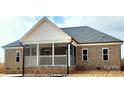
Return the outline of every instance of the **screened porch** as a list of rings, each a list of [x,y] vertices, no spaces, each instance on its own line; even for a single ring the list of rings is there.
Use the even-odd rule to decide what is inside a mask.
[[[68,56],[67,56],[70,52],[68,54],[68,47],[70,51],[70,46],[68,44],[64,43],[53,43],[51,44],[35,44],[25,45],[24,52],[24,57],[25,55],[24,62],[25,60],[24,64],[25,62],[24,66],[26,67],[30,67],[43,66],[66,66],[67,64]]]

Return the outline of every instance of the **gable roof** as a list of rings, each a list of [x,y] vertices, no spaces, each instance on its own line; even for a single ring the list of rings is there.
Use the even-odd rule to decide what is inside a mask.
[[[104,33],[99,31],[87,26],[82,26],[78,27],[73,27],[61,28],[63,31],[69,35],[75,40],[79,43],[83,43],[81,44],[86,43],[98,43],[113,42],[124,42],[121,40],[116,38]]]
[[[22,47],[22,45],[20,41],[18,40],[16,41],[15,41],[4,46],[2,46],[2,48],[15,47]]]
[[[32,27],[30,31],[29,31],[19,40],[13,42],[2,47],[2,48],[15,47],[22,47],[22,45],[21,41],[27,36],[31,33],[32,33],[32,31],[44,21],[46,20],[48,22],[54,26],[55,26],[58,28],[56,29],[60,29],[62,31],[60,32],[68,36],[73,38],[77,43],[81,44],[96,43],[102,43],[117,42],[123,42],[123,41],[114,37],[99,31],[87,26],[72,27],[60,28],[58,27],[54,24],[49,20],[45,17],[43,17],[36,25]]]
[[[69,35],[76,41],[79,43],[83,43],[81,44],[85,43],[83,44],[90,43],[100,43],[115,42],[124,42],[121,40],[116,38],[102,32],[96,30],[90,27],[86,26],[81,26],[79,27],[74,27],[60,28],[62,30]],[[21,47],[22,45],[20,41],[21,40],[16,40],[18,41],[15,41],[11,43],[4,46],[3,47],[3,48],[10,47]]]
[[[61,35],[61,36],[58,36],[58,39],[60,39],[60,38],[63,39],[64,38],[64,39],[67,39],[67,41],[70,41],[71,40],[71,37],[68,34],[62,31],[58,26],[57,26],[46,17],[44,17],[38,22],[19,40],[22,42],[24,41],[25,42],[25,39],[27,39],[28,36],[30,36],[35,31],[36,34],[36,31],[35,31],[38,27],[42,26],[44,24],[44,22],[46,22],[49,23],[49,25],[52,25],[52,27],[55,27],[55,29],[54,30],[57,29],[58,32],[60,33],[58,35]],[[42,39],[40,38],[41,36],[36,36],[39,37],[39,39]],[[39,31],[41,31],[41,27]],[[48,27],[45,27],[45,28],[48,28]],[[54,37],[55,40],[55,37],[57,37],[57,36]],[[51,34],[52,35],[52,33]],[[36,37],[35,38],[36,39]],[[48,26],[48,25],[47,25]],[[44,29],[44,28],[43,28]],[[45,30],[46,30],[46,29]],[[52,29],[53,30],[53,29]],[[37,31],[38,32],[38,31]],[[62,35],[63,35],[63,36]],[[62,37],[61,36],[62,36]],[[34,41],[33,42],[34,42]],[[39,41],[38,42],[39,42]]]

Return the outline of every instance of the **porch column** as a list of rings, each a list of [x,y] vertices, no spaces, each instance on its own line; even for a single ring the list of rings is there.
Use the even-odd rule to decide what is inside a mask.
[[[68,44],[68,66],[70,66],[70,44]]]
[[[54,43],[52,43],[52,66],[54,66]]]
[[[37,44],[37,53],[36,51],[37,55],[37,65],[38,67],[39,59],[39,44]]]

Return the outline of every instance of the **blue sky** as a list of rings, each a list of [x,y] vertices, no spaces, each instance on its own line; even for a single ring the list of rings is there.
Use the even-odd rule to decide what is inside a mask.
[[[81,26],[89,26],[94,28],[98,30],[113,36],[122,40],[124,40],[124,16],[47,16],[50,20],[58,26],[61,27]],[[14,41],[19,39],[34,25],[43,17],[41,16],[0,16],[0,47],[6,44]],[[4,62],[4,51],[1,47],[0,50],[0,61]],[[122,57],[124,57],[124,46],[122,46]]]

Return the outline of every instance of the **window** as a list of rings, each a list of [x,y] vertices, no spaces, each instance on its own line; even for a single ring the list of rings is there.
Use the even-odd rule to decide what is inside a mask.
[[[88,60],[88,49],[82,49],[82,61],[87,62]]]
[[[102,55],[103,61],[108,61],[109,59],[109,49],[107,48],[103,48],[102,51]]]
[[[16,51],[16,62],[20,62],[20,51]]]

